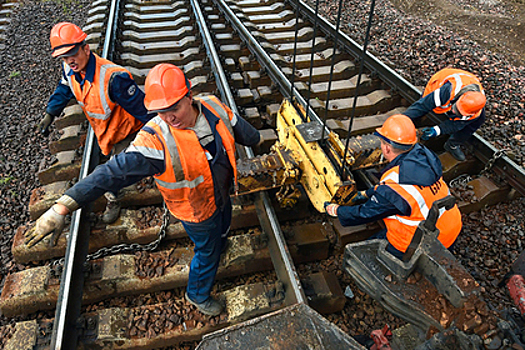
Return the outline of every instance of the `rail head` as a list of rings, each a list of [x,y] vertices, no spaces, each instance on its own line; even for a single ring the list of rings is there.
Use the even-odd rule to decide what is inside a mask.
[[[77,349],[79,330],[76,326],[80,314],[84,280],[83,268],[88,252],[90,225],[88,219],[88,214],[90,210],[90,205],[74,212],[72,216],[71,224],[65,256],[63,273],[61,278],[60,287],[51,341],[51,349],[72,350]],[[90,126],[87,133],[79,179],[87,177],[93,170],[99,162],[98,155],[99,148],[93,131]],[[111,0],[110,9],[101,58],[109,58],[113,49],[113,39],[116,33],[116,24],[118,17],[119,0]]]
[[[276,214],[270,202],[268,194],[261,192],[256,201],[257,213],[261,226],[268,234],[271,256],[278,278],[285,285],[286,294],[285,303],[287,306],[299,303],[306,303],[306,298],[289,252],[286,245],[284,235],[281,230]],[[224,71],[221,65],[211,36],[206,25],[205,20],[197,0],[191,0],[191,4],[196,16],[211,63],[222,98],[225,99],[232,111],[239,113],[234,99]],[[253,151],[246,146],[245,151],[248,157],[253,157]],[[233,14],[229,9],[223,1],[224,10],[230,15]],[[229,20],[232,21],[235,19],[230,17]]]
[[[417,101],[420,97],[422,92],[415,86],[399,75],[396,71],[385,64],[368,52],[366,52],[364,64],[366,68],[378,75],[384,80],[386,84],[410,103]],[[495,163],[493,168],[494,172],[508,181],[510,185],[518,191],[521,195],[525,195],[525,169],[517,164],[507,156],[503,156]],[[478,134],[476,132],[468,142],[472,147],[474,155],[484,163],[492,159],[499,150]],[[340,45],[355,57],[360,57],[363,47],[356,42],[344,33],[340,32],[338,41]],[[285,0],[284,2],[288,4],[297,11],[304,14],[311,22],[315,21],[315,11],[302,0]],[[334,25],[325,18],[319,15],[317,22],[323,32],[328,36],[333,37],[336,29]],[[431,121],[437,124],[444,120],[445,117],[436,115],[434,112],[428,114]]]

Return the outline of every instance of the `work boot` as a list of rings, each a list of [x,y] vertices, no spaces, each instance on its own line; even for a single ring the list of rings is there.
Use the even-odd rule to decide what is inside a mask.
[[[206,315],[212,316],[216,316],[220,314],[222,312],[223,308],[222,304],[217,300],[210,296],[207,300],[201,303],[197,303],[191,300],[186,291],[185,296],[186,300],[187,299],[189,303],[193,305],[202,313]]]
[[[103,214],[102,219],[103,223],[108,224],[110,224],[116,221],[120,214],[121,205],[119,200],[116,196],[109,192],[108,191],[105,195],[107,200],[106,208]]]
[[[462,151],[459,145],[452,145],[448,140],[444,145],[444,149],[452,155],[455,159],[459,161],[463,161],[466,159],[465,155]]]

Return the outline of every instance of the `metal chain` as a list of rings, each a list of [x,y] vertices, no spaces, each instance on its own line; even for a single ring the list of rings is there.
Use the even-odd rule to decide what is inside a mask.
[[[165,237],[167,228],[170,220],[169,210],[164,202],[164,210],[161,227],[160,228],[157,239],[147,244],[137,244],[139,243],[126,244],[126,243],[114,245],[108,248],[104,247],[100,249],[94,253],[87,255],[86,262],[101,258],[106,256],[119,254],[122,253],[132,253],[140,251],[152,251],[158,248],[159,244]],[[62,266],[66,260],[63,258],[55,260],[51,264],[51,266]]]
[[[497,150],[491,158],[487,163],[484,169],[480,172],[479,176],[483,176],[484,175],[492,168],[496,161],[498,159],[506,155],[506,153],[505,152],[509,150],[508,148],[504,148],[504,149]]]
[[[504,148],[496,151],[493,155],[488,161],[486,165],[480,172],[476,177],[480,177],[486,175],[492,168],[497,160],[507,154],[505,152],[509,150],[508,148]],[[463,174],[455,178],[450,181],[450,188],[465,188],[468,183],[475,178],[467,174]]]
[[[450,181],[450,187],[453,188],[465,188],[467,184],[468,183],[473,180],[472,176],[471,176],[467,174],[463,174],[455,178]]]

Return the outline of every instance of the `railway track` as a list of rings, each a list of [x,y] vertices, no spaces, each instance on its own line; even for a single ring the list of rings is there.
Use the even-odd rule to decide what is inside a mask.
[[[150,180],[126,189],[123,202],[126,209],[117,223],[103,227],[87,209],[73,216],[68,240],[65,232],[52,249],[43,242],[28,250],[22,237],[31,224],[19,228],[13,244],[13,254],[16,261],[32,267],[8,277],[2,292],[0,308],[5,315],[12,316],[57,308],[56,319],[37,319],[17,324],[8,347],[73,348],[79,343],[86,348],[96,348],[102,344],[113,349],[133,348],[152,349],[200,339],[208,333],[306,301],[328,314],[339,311],[346,300],[331,278],[321,274],[298,277],[294,265],[327,258],[349,243],[370,235],[375,227],[343,229],[315,212],[304,194],[294,210],[281,210],[272,200],[273,192],[236,198],[230,247],[223,259],[218,278],[228,278],[227,288],[216,290],[228,304],[226,313],[216,317],[203,317],[182,298],[192,249],[180,224],[173,220],[163,228],[161,197]],[[129,69],[139,84],[143,83],[148,70],[158,63],[168,62],[182,67],[192,83],[194,94],[215,93],[263,132],[265,143],[257,152],[264,155],[278,138],[274,130],[277,113],[284,98],[292,98],[308,110],[312,118],[319,120],[343,139],[370,133],[390,115],[401,111],[419,96],[417,89],[341,33],[335,35],[334,25],[316,17],[315,11],[301,2],[255,1],[174,1],[138,2],[121,0],[119,4],[106,1],[93,2],[85,29],[91,48]],[[91,152],[95,140],[83,124],[85,118],[77,105],[71,105],[56,123],[59,132],[49,146],[54,156],[43,164],[38,176],[43,186],[33,192],[29,209],[32,219],[36,219],[78,178],[86,175],[97,161],[97,154]],[[468,161],[459,164],[446,154],[441,156],[446,180],[451,181],[464,173],[472,177],[469,183],[457,181],[456,189],[462,212],[466,213],[524,192],[524,172],[507,157],[477,135],[472,143]],[[106,308],[92,306],[107,299],[134,295],[138,301],[143,294],[161,291],[168,295],[165,303]],[[356,171],[354,175],[360,188],[374,181],[366,171]],[[266,270],[265,278],[253,284],[247,276]],[[161,230],[162,242],[156,251],[143,250],[158,238]],[[284,236],[280,222],[291,222],[293,235]],[[89,258],[89,264],[83,264],[88,253],[99,252],[102,247],[107,251]],[[94,212],[105,207],[102,201],[93,204]],[[357,342],[339,336],[357,349]],[[245,149],[246,156],[251,157],[253,151]],[[305,285],[322,287],[305,289]],[[437,140],[431,147],[440,147]]]
[[[2,0],[0,3],[0,50],[4,49],[5,45],[4,43],[6,39],[5,36],[5,31],[11,20],[10,16],[11,17],[14,11],[17,6],[17,2],[13,1],[6,1]]]

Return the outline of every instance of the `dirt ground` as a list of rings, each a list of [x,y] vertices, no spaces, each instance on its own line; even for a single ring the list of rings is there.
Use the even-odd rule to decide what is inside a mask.
[[[525,66],[525,0],[456,0],[452,1],[446,0],[391,0],[392,4],[406,13],[429,21],[455,31],[467,38],[478,42],[481,46],[504,55],[514,64],[518,66]]]

